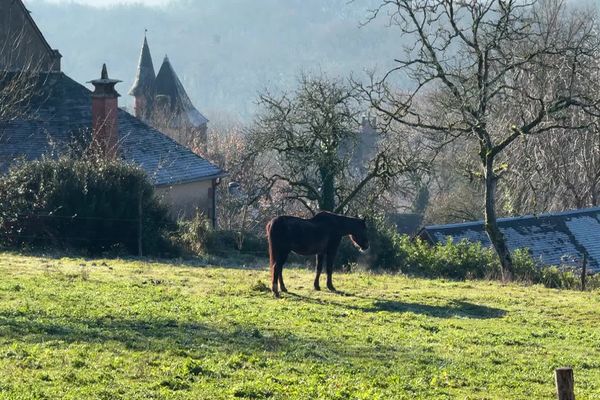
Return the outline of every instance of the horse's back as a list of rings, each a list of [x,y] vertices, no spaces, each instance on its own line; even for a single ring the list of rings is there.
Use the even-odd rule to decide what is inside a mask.
[[[267,225],[267,234],[271,247],[275,247],[294,251],[300,254],[315,254],[321,251],[326,241],[327,233],[327,227],[316,223],[311,219],[306,219],[290,216],[280,216],[271,220]]]
[[[303,221],[303,219],[301,218],[296,217],[292,216],[284,215],[282,216],[278,216],[270,220],[267,224],[267,231],[271,231],[273,229],[278,229],[283,226],[292,223],[299,221]]]
[[[276,217],[269,221],[266,228],[269,239],[270,240],[277,237],[281,238],[282,236],[286,236],[290,229],[290,225],[297,223],[297,220],[303,220],[296,217],[283,215]]]
[[[314,215],[310,220],[311,222],[319,224],[329,224],[334,222],[341,217],[337,214],[327,211],[320,211],[320,212]]]

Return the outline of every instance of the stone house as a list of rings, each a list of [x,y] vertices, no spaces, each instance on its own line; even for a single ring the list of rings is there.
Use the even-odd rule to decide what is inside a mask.
[[[0,49],[4,49],[4,56],[0,55],[0,91],[16,76],[22,76],[23,70],[27,70],[33,94],[23,106],[27,112],[19,113],[16,118],[5,118],[0,121],[0,173],[7,171],[11,164],[18,159],[35,159],[45,156],[53,157],[70,150],[78,144],[95,141],[103,146],[108,156],[120,158],[126,162],[139,166],[145,171],[161,197],[166,203],[174,217],[190,217],[198,210],[210,217],[214,225],[217,205],[216,186],[226,174],[221,169],[180,144],[164,133],[152,127],[118,107],[118,93],[114,87],[121,81],[110,79],[105,66],[99,78],[90,82],[95,88],[94,92],[69,77],[60,70],[60,52],[51,48],[31,17],[22,0],[0,0]],[[15,56],[9,56],[7,50],[12,45],[6,41],[19,36]]]

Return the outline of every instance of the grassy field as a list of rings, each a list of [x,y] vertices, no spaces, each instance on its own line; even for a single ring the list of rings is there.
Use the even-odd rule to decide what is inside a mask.
[[[237,399],[549,399],[554,397],[553,369],[560,366],[574,366],[577,399],[600,399],[600,293],[549,290],[539,287],[505,286],[487,282],[453,282],[367,274],[338,274],[333,278],[341,294],[311,291],[312,273],[302,270],[283,270],[290,293],[275,301],[266,289],[267,271],[128,261],[32,257],[0,252],[0,398],[13,399]]]

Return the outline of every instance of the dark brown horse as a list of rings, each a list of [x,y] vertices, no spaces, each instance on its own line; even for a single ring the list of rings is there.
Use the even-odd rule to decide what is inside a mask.
[[[349,235],[353,243],[362,250],[366,250],[369,246],[366,223],[364,219],[343,216],[329,212],[321,212],[310,219],[304,219],[291,216],[279,216],[270,221],[266,227],[269,244],[270,266],[273,293],[275,297],[279,297],[278,282],[281,292],[287,292],[282,275],[283,266],[291,251],[301,255],[316,255],[316,275],[314,283],[315,290],[320,290],[319,278],[321,274],[324,260],[326,261],[327,283],[328,290],[335,291],[332,281],[333,264],[342,237]]]

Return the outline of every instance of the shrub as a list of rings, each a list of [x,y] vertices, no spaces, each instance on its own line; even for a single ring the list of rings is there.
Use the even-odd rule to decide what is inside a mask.
[[[346,269],[353,265],[357,263],[360,256],[360,252],[356,248],[349,239],[343,239],[340,243],[336,257],[334,267],[334,269],[338,270],[342,269]]]
[[[576,275],[573,271],[562,269],[556,266],[552,266],[548,267],[540,268],[539,282],[543,284],[546,287],[560,289],[577,289],[581,284],[580,277]]]
[[[209,237],[212,233],[212,227],[208,218],[203,213],[196,212],[195,216],[191,219],[187,220],[178,220],[178,226],[177,237],[179,244],[189,252],[197,254],[204,253],[206,252],[207,244],[209,241]]]
[[[450,238],[444,243],[431,246],[419,239],[412,241],[404,235],[401,240],[401,247],[406,256],[406,262],[400,267],[403,272],[413,275],[429,277],[439,277],[455,279],[478,278],[480,279],[494,274],[498,268],[496,258],[491,250],[484,248],[478,243],[470,243],[464,240],[454,244]]]
[[[396,230],[382,215],[377,215],[369,218],[367,224],[370,247],[369,251],[363,254],[348,240],[344,239],[340,244],[335,262],[335,266],[337,269],[346,267],[358,263],[362,266],[372,270],[377,270],[398,271],[405,258],[403,251],[400,245],[402,236]]]
[[[539,283],[542,275],[542,268],[532,257],[528,249],[517,249],[512,254],[514,274],[514,279],[520,281],[532,283]],[[498,278],[500,278],[500,269],[498,266]]]
[[[240,241],[239,233],[227,230],[215,230],[208,219],[201,213],[197,213],[195,217],[190,220],[183,220],[179,221],[179,240],[181,245],[190,252],[196,254],[207,254],[225,257],[234,254],[249,254],[268,257],[268,246],[266,237],[248,233],[244,234],[244,240]],[[241,241],[242,247],[238,246]]]
[[[402,246],[402,240],[403,236],[399,234],[394,226],[388,223],[383,216],[376,216],[369,219],[367,226],[369,231],[370,249],[365,258],[366,264],[372,269],[376,270],[399,271],[404,262],[406,261],[407,255]]]
[[[78,160],[64,158],[56,160],[47,159],[16,164],[5,176],[0,178],[0,240],[9,245],[33,244],[82,249],[95,253],[120,247],[131,253],[136,253],[139,227],[138,207],[141,195],[143,238],[143,250],[147,253],[160,253],[172,250],[166,238],[168,231],[174,227],[167,216],[167,211],[154,195],[154,190],[142,169],[116,161],[84,159]]]

